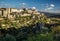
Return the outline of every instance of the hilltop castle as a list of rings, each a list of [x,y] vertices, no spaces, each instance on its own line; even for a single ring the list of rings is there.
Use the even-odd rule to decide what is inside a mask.
[[[36,15],[40,15],[40,11],[39,13],[38,10],[34,7],[29,9],[27,8],[23,8],[19,9],[13,8],[0,8],[0,17],[5,17],[12,18],[18,16],[27,16]]]

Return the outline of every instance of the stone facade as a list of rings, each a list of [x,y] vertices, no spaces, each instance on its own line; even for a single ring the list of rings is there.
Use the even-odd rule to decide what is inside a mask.
[[[25,13],[22,15],[21,11],[22,12],[25,12],[24,9],[20,9],[12,8],[0,8],[0,16],[9,17],[10,17],[13,12],[16,12],[18,16],[18,13],[22,16],[28,16],[32,14],[41,14],[35,9],[27,9],[25,8],[27,13]]]

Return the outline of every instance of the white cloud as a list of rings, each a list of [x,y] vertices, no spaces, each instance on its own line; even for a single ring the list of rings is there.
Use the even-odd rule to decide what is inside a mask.
[[[32,9],[36,9],[36,7],[32,7]]]
[[[50,4],[51,7],[55,7],[55,5],[54,4]]]
[[[47,8],[46,6],[45,11],[50,11],[54,9],[55,5],[53,4],[49,4],[51,5],[47,5]]]
[[[19,5],[26,5],[26,3],[19,3]]]
[[[22,3],[22,5],[26,5],[26,3]]]
[[[52,10],[53,8],[54,7],[49,7],[45,10]]]
[[[27,4],[23,2],[24,3],[19,3],[20,8],[24,8],[28,5]]]

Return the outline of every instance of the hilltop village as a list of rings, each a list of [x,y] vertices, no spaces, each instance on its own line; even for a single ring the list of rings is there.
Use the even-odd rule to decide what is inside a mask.
[[[13,8],[0,8],[0,41],[4,41],[2,40],[6,41],[10,41],[8,40],[15,41],[33,41],[31,40],[36,41],[34,40],[39,41],[51,41],[55,40],[53,41],[60,39],[59,37],[60,35],[60,19],[56,18],[52,18],[48,17],[43,13],[39,12],[35,7],[31,8],[23,8],[19,9]],[[56,38],[55,39],[55,37],[56,37]]]
[[[57,21],[56,23],[54,18],[52,19],[47,17],[47,15],[46,17],[44,13],[40,13],[35,7],[31,8],[28,8],[30,9],[26,8],[17,9],[15,8],[0,8],[0,27],[1,25],[0,29],[2,26],[3,29],[8,28],[12,26],[13,27],[19,28],[23,26],[27,26],[38,23],[39,22],[48,23],[46,24],[51,24],[60,23]],[[54,20],[54,21],[53,22],[53,20]]]
[[[0,8],[0,16],[5,17],[11,18],[17,16],[15,15],[20,16],[30,16],[36,14],[37,15],[41,14],[36,10],[37,9],[33,7],[32,9],[22,8],[22,9],[10,8]]]
[[[10,8],[0,8],[0,22],[6,18],[12,22],[17,21],[15,20],[16,18],[19,22],[19,19],[18,18],[22,17],[26,17],[26,16],[35,18],[35,15],[39,16],[38,17],[42,15],[36,10],[37,9],[33,7],[32,9],[22,8],[22,9]],[[43,13],[42,16],[44,15]]]

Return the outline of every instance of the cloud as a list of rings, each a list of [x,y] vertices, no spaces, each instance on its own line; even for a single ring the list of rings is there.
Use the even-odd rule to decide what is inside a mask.
[[[54,7],[50,7],[46,8],[46,10],[52,10],[53,8]]]
[[[50,4],[51,7],[55,7],[55,5],[54,4]]]
[[[32,6],[32,9],[36,9],[35,5],[33,8]]]
[[[28,5],[25,3],[20,3],[18,4],[22,6],[23,5]]]
[[[27,6],[27,4],[23,2],[24,3],[19,3],[20,8],[28,7]]]
[[[13,7],[15,6],[11,4],[2,3],[1,5],[0,3],[0,8],[6,8],[4,7],[8,8]]]
[[[46,12],[56,13],[60,13],[60,7],[56,8],[55,9],[55,5],[53,4],[48,5],[43,11]]]
[[[26,3],[22,3],[22,5],[26,5]]]
[[[50,11],[54,9],[55,5],[53,4],[49,4],[51,5],[47,5],[47,8],[46,6],[45,11]]]

